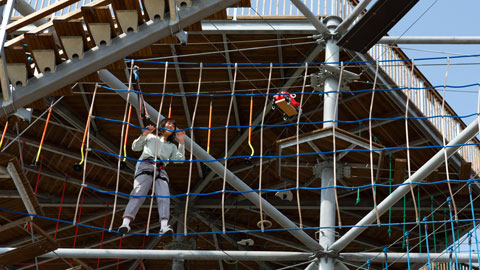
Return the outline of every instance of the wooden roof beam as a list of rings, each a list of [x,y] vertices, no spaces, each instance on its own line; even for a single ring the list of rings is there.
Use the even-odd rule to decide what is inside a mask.
[[[75,3],[79,1],[77,0],[63,0],[47,6],[47,7],[23,17],[19,20],[13,22],[7,25],[6,32],[9,34],[19,29],[43,18],[50,14],[69,6],[70,5]]]

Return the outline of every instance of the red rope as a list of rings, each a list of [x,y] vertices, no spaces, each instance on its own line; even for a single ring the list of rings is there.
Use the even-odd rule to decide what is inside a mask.
[[[20,164],[22,161],[23,151],[25,144],[25,140],[22,140],[21,143],[22,144],[21,147],[20,152],[21,150],[21,155],[20,155],[18,160]]]
[[[171,118],[172,108],[173,95],[172,97],[171,95],[170,106],[169,104],[168,118]]]
[[[119,246],[118,249],[121,249],[122,245],[122,241],[123,237],[121,237],[119,242]],[[119,265],[120,259],[117,259],[117,263],[116,270],[120,269],[119,268]]]
[[[66,172],[65,174],[65,180],[63,188],[61,200],[60,204],[59,211],[57,219],[56,227],[54,236],[54,240],[56,239],[59,223],[59,222],[61,215],[62,207],[65,193],[66,185],[69,176]]]
[[[142,249],[144,249],[145,245],[146,235],[145,233],[143,238],[142,245]],[[142,267],[143,259],[140,260],[139,270],[142,270]],[[147,228],[146,224],[145,227],[146,228]]]
[[[3,143],[6,132],[8,128],[8,119],[7,122],[5,124],[4,128],[0,141],[0,149]]]
[[[35,186],[34,195],[38,194],[37,193],[37,190],[41,174],[42,166],[44,157],[45,156],[41,155],[39,168],[37,176],[36,184]]]
[[[81,204],[80,205],[79,212],[77,220],[76,230],[75,231],[74,240],[72,248],[74,249],[76,245],[77,236],[78,232],[78,228],[79,228],[78,224],[80,221],[82,210],[84,199],[86,187],[84,187],[84,192],[82,194]],[[71,258],[70,263],[73,264],[73,260]]]
[[[86,187],[84,187],[84,192],[82,193],[82,197],[78,215],[76,228],[75,233],[74,240],[72,248],[75,248],[77,237],[78,231],[78,227],[79,229],[78,223],[80,223],[80,221],[82,210],[84,199]]]
[[[107,220],[108,212],[108,208],[110,203],[108,202],[107,201],[107,206],[105,212],[105,216],[104,220],[103,229],[105,229]],[[103,245],[103,243],[105,230],[102,230],[101,240],[100,247],[101,249]],[[100,259],[99,257],[97,263],[97,267],[96,269],[98,270],[99,269]]]

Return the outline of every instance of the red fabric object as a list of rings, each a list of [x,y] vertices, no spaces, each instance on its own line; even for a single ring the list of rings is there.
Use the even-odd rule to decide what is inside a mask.
[[[294,99],[295,95],[293,95],[286,91],[281,91],[272,97],[277,101],[284,99],[287,95],[290,102],[290,104],[295,107],[299,107],[300,105],[300,103],[299,103]]]

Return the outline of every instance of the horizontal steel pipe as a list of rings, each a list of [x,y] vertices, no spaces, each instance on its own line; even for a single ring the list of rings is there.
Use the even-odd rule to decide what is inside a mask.
[[[124,249],[120,250],[116,249],[102,249],[60,248],[52,252],[38,256],[44,258],[90,258],[113,259],[160,259],[169,260],[173,259],[194,260],[232,260],[255,261],[296,261],[309,260],[313,253],[303,252],[260,251],[221,251],[213,250],[209,251],[205,250],[154,250]],[[15,248],[0,248],[0,254],[13,250]]]
[[[388,252],[387,256],[389,262],[393,262],[404,263],[408,261],[408,260],[412,263],[428,263],[428,257],[429,255],[432,262],[450,262],[450,253],[409,253],[407,259],[407,253],[394,253]],[[354,253],[341,253],[339,257],[343,260],[355,262],[365,262],[369,260],[373,262],[385,262],[385,253],[369,252],[356,252]],[[456,257],[459,263],[469,263],[469,253],[457,253]],[[477,256],[473,255],[471,257],[472,262],[477,262]],[[456,258],[451,258],[454,260]]]

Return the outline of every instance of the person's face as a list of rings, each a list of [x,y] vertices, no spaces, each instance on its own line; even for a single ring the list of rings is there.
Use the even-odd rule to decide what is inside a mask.
[[[175,126],[173,122],[169,121],[165,123],[165,127],[167,130],[164,130],[164,135],[169,136],[173,133],[172,132],[168,130],[175,130]]]

